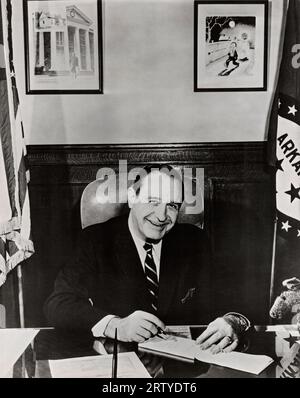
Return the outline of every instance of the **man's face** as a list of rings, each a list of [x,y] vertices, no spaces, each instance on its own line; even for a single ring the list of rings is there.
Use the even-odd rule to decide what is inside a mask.
[[[131,217],[133,226],[136,233],[142,240],[149,241],[159,241],[172,229],[176,222],[179,210],[182,200],[182,186],[179,178],[175,178],[159,171],[153,171],[142,179],[138,195],[131,187],[128,193],[128,202],[131,209]]]

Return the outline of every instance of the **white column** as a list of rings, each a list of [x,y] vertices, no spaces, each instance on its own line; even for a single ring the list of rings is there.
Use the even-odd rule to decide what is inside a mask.
[[[86,30],[85,32],[86,50],[86,65],[87,71],[91,71],[91,58],[90,47],[89,34],[89,30]]]
[[[37,34],[38,34],[35,29],[35,22],[34,13],[31,20],[31,28],[33,40],[33,51],[34,52],[30,53],[30,60],[32,67],[33,65],[33,71],[36,66],[37,60]]]
[[[56,70],[57,66],[56,57],[56,31],[52,30],[51,33],[51,66],[50,70]]]
[[[70,70],[70,66],[69,49],[69,40],[68,33],[68,29],[67,26],[64,32],[64,47],[65,65],[65,69],[69,71]]]
[[[80,51],[80,41],[79,32],[79,28],[75,28],[75,44],[74,46],[75,50],[75,54],[78,58],[78,62],[79,70],[82,70],[81,60]]]
[[[91,63],[91,69],[94,70],[95,70],[95,51],[94,32],[91,32],[92,44],[91,48],[90,46]],[[93,60],[94,57],[94,62]]]
[[[33,49],[31,53],[30,51],[30,65],[32,65],[33,69],[34,70],[37,65],[36,66],[37,60],[37,35],[38,33],[34,31],[33,34]]]
[[[44,33],[40,31],[39,34],[39,66],[41,66],[41,67],[45,65],[44,60]]]

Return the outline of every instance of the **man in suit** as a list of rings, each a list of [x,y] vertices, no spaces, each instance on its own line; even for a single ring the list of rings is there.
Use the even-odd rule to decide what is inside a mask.
[[[141,342],[148,338],[161,332],[167,324],[185,324],[204,323],[211,320],[210,304],[211,300],[208,249],[203,231],[191,225],[176,223],[179,210],[183,200],[183,183],[180,175],[171,166],[156,166],[145,168],[145,173],[128,191],[129,216],[117,217],[106,222],[88,227],[82,232],[81,243],[74,259],[58,274],[54,291],[47,301],[45,307],[46,315],[50,323],[58,328],[73,330],[91,331],[95,337],[113,337],[117,327],[119,340]],[[202,348],[209,348],[213,351],[231,351],[237,347],[240,332],[249,327],[249,322],[242,314],[229,313],[212,321],[197,341]]]

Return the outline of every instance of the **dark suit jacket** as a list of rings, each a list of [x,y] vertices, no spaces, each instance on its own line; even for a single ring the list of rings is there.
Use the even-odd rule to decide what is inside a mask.
[[[50,324],[58,328],[77,330],[90,330],[100,319],[109,314],[125,317],[136,310],[151,312],[150,294],[147,290],[145,277],[138,253],[128,227],[128,220],[127,216],[112,219],[105,223],[92,226],[82,230],[81,243],[72,261],[64,268],[60,272],[55,283],[54,291],[45,303],[45,311]],[[176,224],[170,232],[163,238],[161,256],[159,284],[158,311],[157,316],[167,324],[186,324],[199,323],[211,321],[209,293],[210,287],[209,276],[208,247],[205,240],[203,231],[191,225],[183,224]]]

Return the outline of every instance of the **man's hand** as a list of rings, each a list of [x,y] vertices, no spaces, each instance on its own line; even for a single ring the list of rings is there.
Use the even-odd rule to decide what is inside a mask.
[[[159,328],[163,330],[166,328],[163,322],[153,314],[142,311],[136,311],[125,318],[118,318],[116,317],[111,319],[106,328],[104,333],[106,337],[114,338],[115,332],[116,327],[118,331],[118,340],[126,342],[142,342],[151,337],[157,334]]]
[[[199,347],[204,350],[206,349],[210,349],[212,353],[225,352],[229,352],[234,350],[238,345],[239,340],[237,334],[232,327],[225,319],[220,317],[216,319],[208,325],[207,329],[197,338],[196,343],[199,344]]]

